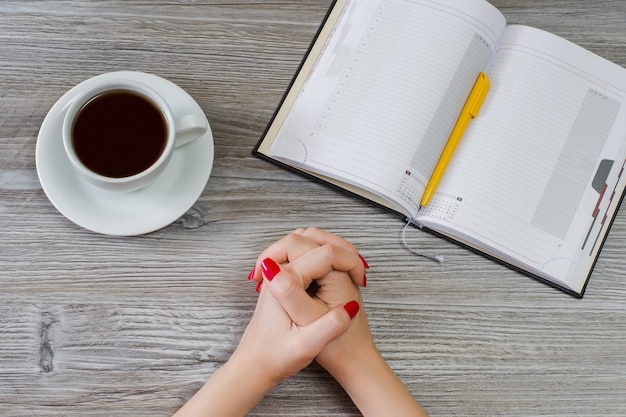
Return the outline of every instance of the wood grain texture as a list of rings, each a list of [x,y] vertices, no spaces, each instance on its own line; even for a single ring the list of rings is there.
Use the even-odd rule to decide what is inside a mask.
[[[251,152],[283,94],[328,7],[331,0],[278,1],[0,1],[0,416],[171,416],[230,355],[255,307],[256,293],[246,277],[259,251],[295,227],[316,225],[351,239],[372,266],[363,295],[372,330],[382,355],[432,416],[625,416],[626,407],[626,212],[621,208],[583,300],[577,300],[453,244],[413,229],[409,233],[410,245],[446,255],[443,266],[414,257],[401,246],[402,222],[381,210],[253,158]],[[155,73],[180,85],[196,99],[210,120],[215,138],[215,162],[210,181],[194,207],[174,224],[146,236],[123,238],[98,235],[79,228],[56,211],[39,185],[34,159],[37,134],[47,111],[67,89],[94,75],[120,69]],[[626,67],[626,2],[619,0],[591,1],[493,0],[511,22],[532,25],[558,34]],[[357,416],[358,412],[338,385],[315,364],[279,386],[251,412],[252,416]]]

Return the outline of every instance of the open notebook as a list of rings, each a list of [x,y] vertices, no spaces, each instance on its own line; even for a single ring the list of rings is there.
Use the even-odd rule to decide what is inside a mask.
[[[281,104],[254,152],[258,156],[332,184],[402,215],[416,225],[445,236],[573,294],[581,297],[626,188],[626,70],[560,37],[525,26],[507,26],[503,14],[484,0],[341,0],[334,3]],[[492,84],[478,117],[472,120],[430,204],[420,208],[420,198],[480,71],[487,74]]]

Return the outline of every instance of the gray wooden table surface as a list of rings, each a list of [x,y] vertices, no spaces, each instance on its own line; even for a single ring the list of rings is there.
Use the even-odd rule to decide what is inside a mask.
[[[371,265],[364,300],[374,337],[384,357],[431,416],[626,416],[626,212],[621,208],[583,300],[576,299],[457,246],[416,230],[409,230],[409,244],[447,256],[443,266],[411,255],[401,244],[402,221],[378,209],[252,157],[251,152],[271,116],[330,4],[330,0],[218,1],[42,1],[0,1],[0,416],[169,416],[185,402],[232,353],[255,306],[256,292],[246,278],[260,250],[296,227],[314,225],[342,235],[354,243]],[[38,131],[49,109],[68,89],[91,76],[119,69],[151,72],[175,82],[195,98],[211,122],[215,141],[215,160],[209,183],[191,210],[168,227],[137,237],[109,237],[84,230],[62,216],[47,199],[36,174],[35,151]],[[619,0],[493,0],[512,23],[528,24],[554,32],[626,67],[626,2]],[[344,392],[320,367],[313,365],[280,385],[250,413],[255,416],[353,416],[359,413]]]

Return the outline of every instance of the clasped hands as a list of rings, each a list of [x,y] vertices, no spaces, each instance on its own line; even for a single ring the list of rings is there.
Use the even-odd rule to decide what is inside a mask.
[[[268,386],[273,386],[304,368],[315,359],[332,374],[340,372],[342,364],[346,363],[359,350],[368,348],[375,349],[362,305],[362,299],[358,286],[364,287],[366,283],[366,270],[369,266],[353,245],[340,237],[316,228],[297,230],[273,244],[259,255],[256,265],[248,278],[258,283],[257,289],[260,293],[255,313],[249,324],[233,357],[238,359],[242,356],[261,373],[261,377]],[[305,290],[315,286],[315,293],[311,294]]]

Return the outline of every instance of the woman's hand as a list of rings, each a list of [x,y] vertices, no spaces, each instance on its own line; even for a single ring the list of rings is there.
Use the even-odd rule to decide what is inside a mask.
[[[357,300],[362,308],[362,297],[356,285],[366,286],[366,270],[369,266],[353,245],[343,238],[317,228],[299,229],[273,244],[260,254],[257,265],[250,275],[251,279],[258,280],[262,271],[265,276],[264,260],[267,256],[282,264],[282,268],[292,272],[292,276],[300,283],[301,287],[307,288],[312,285],[316,287],[315,296],[318,306],[311,305],[311,299],[306,300],[279,294],[287,291],[274,284],[271,289],[272,294],[286,304],[292,304],[292,311],[298,311],[297,305],[305,303],[310,306],[291,317],[295,322],[304,325],[312,322],[330,309],[335,308],[351,299]],[[316,358],[319,363],[333,375],[339,373],[339,366],[354,362],[353,357],[377,354],[364,311],[355,317],[355,322],[346,333],[327,345]],[[320,259],[329,259],[321,263]]]
[[[255,312],[238,346],[231,359],[254,371],[268,386],[273,386],[309,365],[328,343],[347,330],[360,307],[358,302],[348,294],[341,302],[331,308],[310,297],[295,276],[308,276],[309,272],[306,265],[296,264],[283,269],[269,257],[260,262],[266,282],[265,287],[261,292]],[[323,269],[324,260],[320,259],[317,265]]]
[[[260,262],[265,278],[266,284],[259,297],[254,314],[246,329],[236,350],[226,364],[216,371],[202,388],[176,413],[175,417],[198,417],[202,416],[223,417],[243,416],[249,411],[277,384],[310,364],[329,342],[344,332],[350,325],[360,306],[356,300],[347,298],[340,305],[330,308],[309,296],[298,279],[312,275],[307,262],[300,262],[283,269],[269,257]],[[303,259],[314,263],[321,271],[330,271],[335,261],[335,256],[321,257]],[[349,287],[354,287],[349,279]]]

